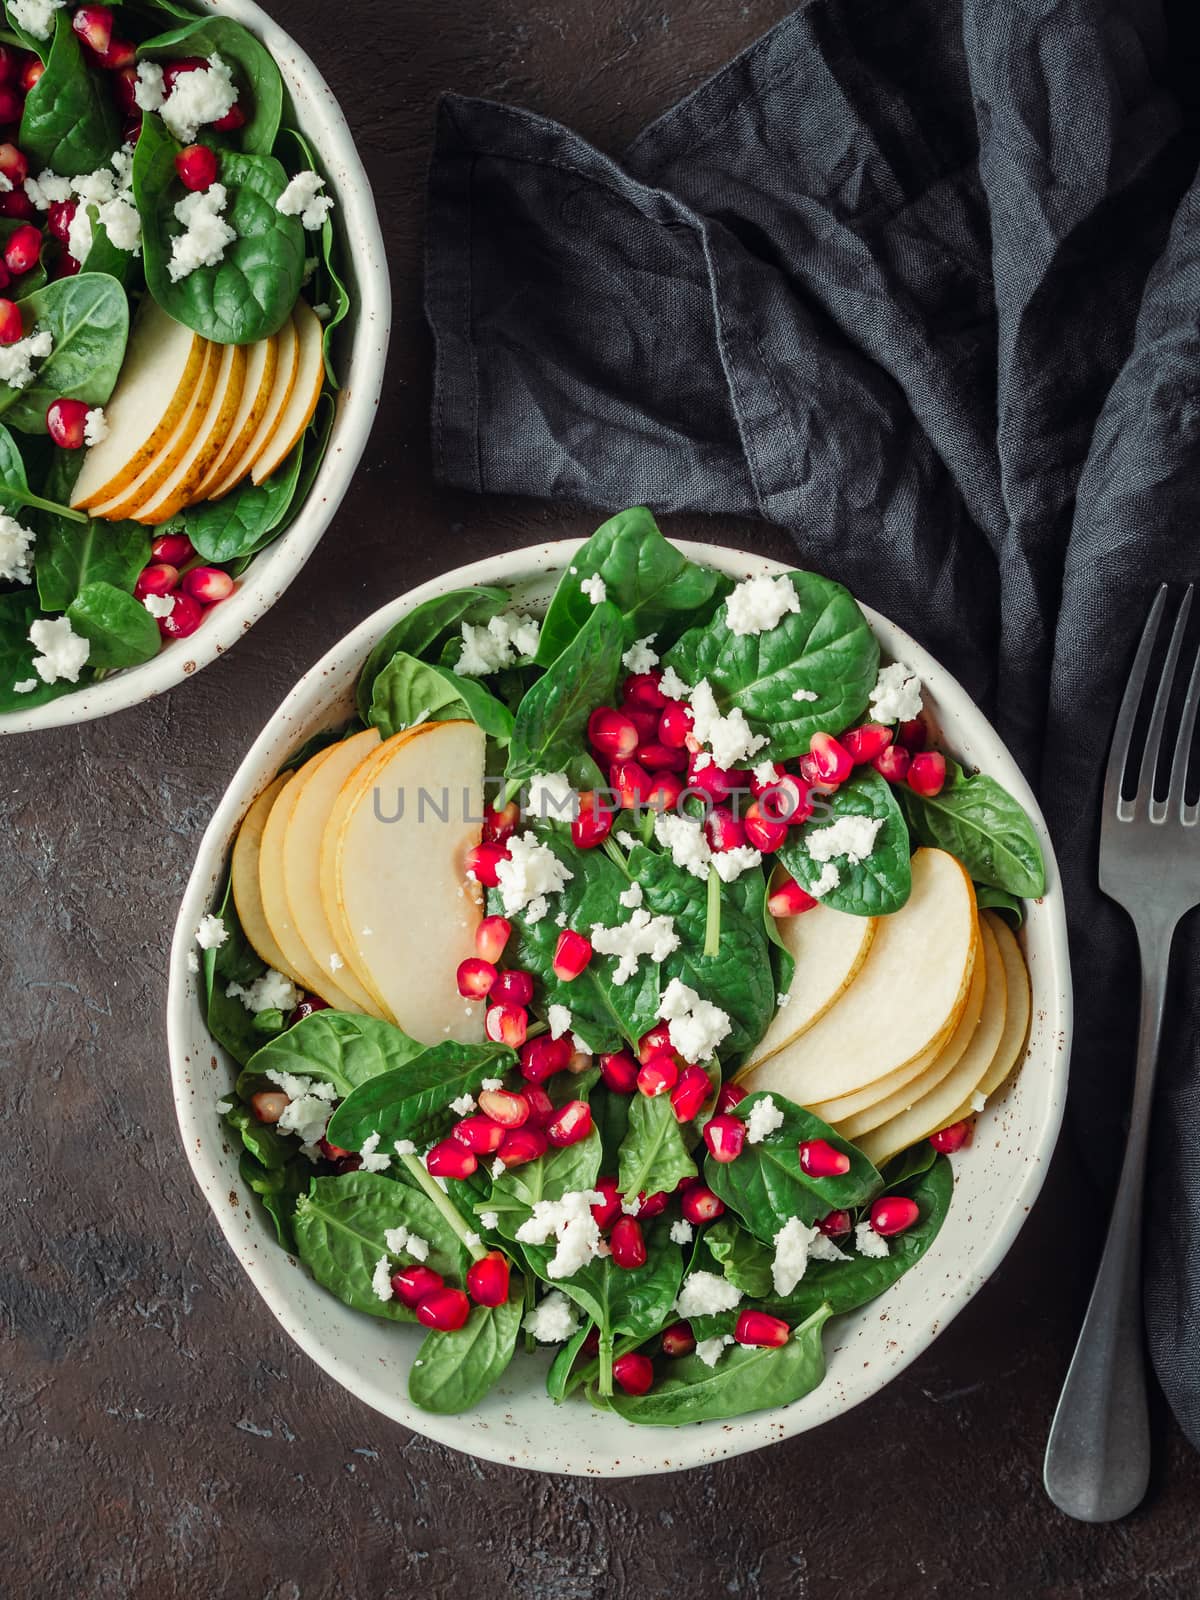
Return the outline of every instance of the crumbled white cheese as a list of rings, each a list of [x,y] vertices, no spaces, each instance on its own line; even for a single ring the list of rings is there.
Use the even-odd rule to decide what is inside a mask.
[[[573,820],[579,814],[579,794],[564,772],[535,775],[528,784],[525,814],[538,820],[560,821]]]
[[[752,776],[760,786],[767,787],[777,784],[781,776],[781,771],[773,761],[765,760],[752,768]]]
[[[93,407],[85,414],[84,435],[85,445],[89,447],[100,444],[109,436],[109,427],[104,410],[100,407]]]
[[[178,282],[202,266],[214,266],[222,260],[227,246],[237,238],[236,232],[224,219],[223,214],[228,198],[225,186],[214,182],[206,191],[190,192],[174,206],[174,217],[183,225],[185,231],[172,237],[171,256],[167,266],[171,282]],[[200,73],[189,73],[179,81],[197,77]]]
[[[9,345],[0,345],[0,382],[14,389],[24,389],[34,378],[34,362],[46,359],[53,352],[53,340],[49,330],[37,330],[32,334]]]
[[[737,846],[729,850],[713,853],[712,861],[718,876],[724,883],[734,882],[743,872],[757,868],[761,864],[762,858],[761,852],[750,846]]]
[[[25,179],[23,186],[25,194],[37,210],[48,211],[51,205],[64,203],[71,198],[72,192],[70,179],[60,176],[49,169],[45,169],[36,177],[30,176]]]
[[[37,677],[27,679],[21,680],[14,682],[13,687],[14,692],[18,694],[26,694],[31,693],[41,686]]]
[[[776,1003],[779,1008],[785,1007],[790,1003],[791,997],[789,993],[781,992],[776,995]]]
[[[99,219],[104,226],[110,243],[120,250],[140,255],[141,235],[140,216],[134,204],[125,196],[119,196],[100,208]]]
[[[164,80],[164,72],[161,65],[151,61],[143,60],[138,63],[134,91],[135,104],[144,112],[160,110],[166,98]]]
[[[479,1213],[479,1220],[482,1227],[487,1230],[494,1231],[498,1227],[499,1219],[499,1215],[496,1211],[490,1210],[486,1210]]]
[[[310,231],[320,230],[334,204],[332,197],[319,193],[325,186],[325,179],[313,170],[297,173],[290,181],[276,202],[276,210],[286,216],[299,216],[304,228]]]
[[[889,1247],[886,1239],[872,1229],[869,1219],[858,1223],[855,1229],[855,1241],[859,1254],[864,1257],[881,1260],[889,1255]]]
[[[382,1255],[376,1263],[372,1277],[372,1288],[377,1298],[382,1302],[387,1302],[393,1298],[393,1291],[391,1283],[391,1269],[388,1255]]]
[[[93,245],[93,227],[90,206],[82,201],[77,204],[68,226],[67,250],[72,259],[81,264],[85,263]]]
[[[690,704],[693,720],[693,733],[698,742],[709,750],[717,766],[728,769],[742,765],[769,743],[768,735],[753,733],[740,707],[735,707],[726,715],[721,714],[713,691],[707,679],[703,679],[692,689]]]
[[[676,866],[706,880],[708,873],[708,865],[712,858],[712,852],[700,821],[692,817],[664,811],[655,818],[654,829],[656,841],[669,851]]]
[[[850,1259],[834,1242],[831,1238],[817,1230],[816,1235],[810,1242],[808,1252],[809,1259],[816,1261],[839,1262]]]
[[[28,584],[32,581],[32,552],[36,533],[20,524],[14,517],[6,513],[0,513],[0,582],[4,581]]]
[[[726,1334],[712,1337],[698,1342],[695,1348],[695,1353],[700,1360],[710,1367],[714,1367],[726,1348],[735,1342],[733,1335]]]
[[[470,1250],[481,1243],[481,1235],[475,1231],[469,1230],[463,1234],[463,1244]]]
[[[550,1004],[547,1009],[547,1019],[552,1039],[558,1039],[570,1030],[572,1023],[572,1014],[569,1008],[560,1004]]]
[[[331,974],[333,974],[344,967],[344,961],[340,954],[336,952],[332,952],[329,956],[328,963]]]
[[[701,999],[697,992],[674,977],[661,996],[659,1016],[667,1022],[672,1047],[688,1062],[702,1062],[711,1058],[722,1041],[731,1032],[732,1024],[729,1015],[711,1002]]]
[[[176,599],[174,595],[162,595],[148,594],[141,599],[143,606],[149,614],[157,619],[170,616],[175,607]]]
[[[979,1113],[985,1109],[986,1103],[986,1098],[984,1094],[976,1090],[972,1095],[970,1101],[970,1106],[972,1111]]]
[[[628,888],[620,893],[618,897],[620,904],[627,909],[635,909],[641,906],[643,902],[643,890],[640,883],[634,882]]]
[[[672,1222],[669,1235],[672,1242],[682,1245],[691,1241],[694,1234],[693,1224],[682,1218]]]
[[[816,880],[807,886],[807,891],[813,898],[818,900],[838,887],[841,881],[841,875],[839,870],[833,862],[826,862]]]
[[[390,1169],[392,1159],[388,1154],[379,1152],[381,1134],[377,1131],[370,1134],[362,1144],[360,1150],[361,1170],[371,1173],[381,1173]]]
[[[921,681],[904,663],[896,663],[880,669],[875,687],[869,694],[874,721],[887,724],[915,719],[922,710]]]
[[[645,955],[658,965],[679,947],[680,941],[673,919],[665,914],[652,917],[644,907],[637,907],[628,922],[612,927],[593,923],[590,932],[591,944],[598,954],[618,957],[618,963],[612,974],[612,982],[619,987],[634,976],[640,959]]]
[[[305,1145],[314,1146],[323,1137],[331,1112],[331,1104],[338,1096],[332,1085],[302,1076],[269,1069],[266,1078],[277,1085],[290,1100],[276,1124],[279,1132],[296,1134]]]
[[[179,74],[160,108],[161,118],[171,133],[184,145],[193,144],[201,126],[221,121],[238,101],[238,88],[234,85],[231,69],[215,52],[208,60],[207,67]]]
[[[503,1089],[503,1079],[498,1077],[492,1077],[481,1080],[481,1090],[493,1092]]]
[[[766,1095],[752,1105],[747,1118],[747,1142],[752,1145],[759,1144],[781,1126],[785,1119],[783,1111],[777,1107],[771,1095]]]
[[[560,892],[574,875],[550,848],[541,844],[533,833],[528,831],[511,837],[508,842],[509,857],[498,861],[496,867],[497,884],[505,914],[509,916],[527,909],[527,921],[534,922],[546,914],[545,896]],[[537,899],[543,902],[540,907],[533,904]]]
[[[455,671],[467,676],[487,675],[514,664],[519,660],[531,658],[537,651],[540,631],[539,624],[531,617],[517,613],[502,613],[490,619],[486,626],[475,626],[464,622],[461,626],[463,646]]]
[[[214,914],[205,914],[200,920],[195,932],[195,938],[198,945],[204,950],[220,948],[228,939],[228,931],[222,919]]]
[[[406,1252],[419,1262],[427,1261],[430,1249],[429,1241],[401,1225],[385,1231],[385,1243],[390,1253],[396,1256]]]
[[[507,1169],[503,1160],[497,1156],[493,1162],[491,1169],[491,1175],[494,1181],[500,1178]]]
[[[522,1328],[539,1342],[550,1343],[560,1343],[569,1340],[578,1329],[579,1321],[575,1306],[558,1290],[549,1293],[527,1314],[522,1323]]]
[[[820,697],[818,693],[805,688],[801,688],[794,691],[791,697],[793,701],[803,703],[818,701]]]
[[[591,1207],[603,1203],[604,1196],[596,1190],[568,1191],[557,1201],[536,1200],[531,1215],[516,1229],[517,1242],[539,1245],[544,1244],[553,1236],[557,1242],[556,1251],[545,1266],[548,1278],[570,1277],[600,1253],[603,1240]]]
[[[68,0],[8,0],[7,11],[12,21],[27,33],[38,39],[48,39],[54,27],[54,13],[65,6]]]
[[[788,577],[757,576],[740,582],[726,600],[726,623],[734,635],[760,634],[776,629],[785,614],[799,612],[801,608],[796,590]]]
[[[471,1094],[465,1093],[450,1102],[449,1109],[459,1117],[467,1117],[476,1110],[476,1100]]]
[[[332,308],[327,302],[319,302],[312,307],[313,312],[321,322],[328,322],[332,316]]]
[[[226,993],[228,997],[241,1000],[246,1010],[254,1014],[272,1010],[290,1012],[301,999],[301,991],[283,974],[273,969],[269,970],[245,988],[235,982],[227,984]]]
[[[691,1272],[684,1281],[676,1299],[675,1309],[683,1319],[698,1315],[715,1315],[734,1309],[741,1300],[741,1291],[722,1275],[703,1270]]]
[[[411,1139],[401,1139],[394,1142],[394,1148],[398,1156],[402,1157],[416,1155],[416,1145]]]
[[[814,1241],[822,1235],[816,1227],[806,1225],[800,1218],[792,1217],[773,1237],[775,1253],[772,1265],[772,1276],[775,1295],[782,1297],[789,1295],[804,1276]]]
[[[659,685],[661,691],[669,700],[686,701],[692,692],[690,687],[678,674],[673,667],[668,666],[663,669]]]
[[[825,863],[835,858],[846,858],[853,866],[861,863],[874,849],[876,839],[885,819],[848,814],[842,816],[828,826],[806,832],[806,846],[808,855],[816,862]]]
[[[603,602],[607,597],[607,589],[605,581],[598,573],[580,581],[580,589],[593,606]]]
[[[644,674],[650,672],[658,663],[659,657],[652,647],[657,636],[650,635],[636,641],[623,655],[622,662],[628,671],[634,674]]]

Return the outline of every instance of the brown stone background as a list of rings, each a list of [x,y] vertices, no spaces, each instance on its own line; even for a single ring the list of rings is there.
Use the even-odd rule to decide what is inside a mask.
[[[229,1255],[191,1179],[173,1125],[162,1022],[168,937],[201,830],[242,754],[298,674],[384,599],[455,564],[529,541],[589,531],[594,519],[541,505],[473,499],[431,486],[426,424],[429,348],[420,309],[423,186],[435,95],[445,87],[503,98],[564,119],[610,151],[782,15],[787,0],[408,0],[403,6],[375,0],[276,0],[276,13],[323,66],[355,129],[378,196],[396,295],[391,364],[381,415],[355,487],[323,544],[281,604],[224,660],[163,698],[101,724],[0,743],[0,1092],[4,1112],[0,1249],[0,1596],[50,1600],[456,1596],[513,1592],[534,1600],[675,1597],[794,1600],[905,1595],[1190,1600],[1200,1593],[1200,1460],[1160,1415],[1154,1480],[1144,1508],[1119,1526],[1090,1529],[1059,1516],[1039,1486],[1045,1433],[1084,1305],[1105,1209],[1065,1140],[1043,1199],[1000,1274],[927,1354],[873,1401],[816,1434],[689,1475],[604,1484],[520,1474],[460,1457],[384,1421],[341,1390],[290,1346]],[[670,529],[787,555],[784,536],[760,525],[676,523]]]

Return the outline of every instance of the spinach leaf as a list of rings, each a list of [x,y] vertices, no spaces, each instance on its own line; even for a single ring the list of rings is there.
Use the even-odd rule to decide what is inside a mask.
[[[171,317],[216,343],[247,344],[273,335],[289,317],[300,293],[304,258],[303,229],[298,219],[277,212],[276,203],[288,181],[281,164],[269,155],[223,153],[218,176],[228,195],[224,218],[237,234],[215,266],[201,266],[174,283],[169,274],[173,238],[183,230],[173,211],[185,194],[173,164],[180,147],[155,114],[145,115],[133,163],[133,189],[143,228],[143,249],[147,285],[155,300]]]
[[[134,522],[108,523],[91,519],[81,524],[48,514],[42,516],[35,554],[36,579],[41,606],[48,611],[65,611],[88,584],[104,583],[128,594],[150,558],[150,539],[146,527]]]
[[[615,1393],[609,1403],[613,1410],[630,1422],[663,1426],[727,1419],[765,1408],[791,1404],[816,1388],[825,1376],[822,1328],[831,1311],[823,1305],[793,1330],[787,1344],[779,1348],[730,1347],[711,1368],[694,1353],[671,1361],[668,1375],[642,1397]]]
[[[617,607],[607,600],[595,606],[581,630],[540,679],[527,692],[518,708],[506,772],[509,791],[536,774],[558,772],[582,748],[588,717],[597,706],[611,703],[621,665],[624,638],[622,617]]]
[[[755,758],[780,760],[807,752],[815,731],[839,732],[862,716],[877,678],[879,647],[855,599],[840,585],[816,574],[797,571],[787,575],[797,595],[800,611],[786,614],[775,628],[760,634],[737,635],[729,629],[724,606],[710,623],[687,632],[665,659],[691,686],[707,678],[722,714],[740,707],[754,731],[770,740]],[[817,694],[816,701],[794,699],[797,691]]]
[[[785,1116],[781,1125],[755,1145],[748,1142],[736,1162],[719,1164],[709,1156],[705,1163],[705,1181],[761,1242],[768,1245],[789,1219],[796,1216],[809,1225],[834,1209],[851,1209],[865,1203],[882,1186],[879,1173],[860,1151],[812,1113],[777,1094],[768,1096],[761,1091],[749,1094],[731,1113],[746,1122],[755,1106],[768,1097]],[[837,1177],[813,1178],[801,1170],[798,1145],[811,1139],[824,1139],[851,1158],[849,1171]]]
[[[66,613],[74,632],[90,641],[89,666],[100,669],[128,667],[150,659],[160,651],[161,639],[157,623],[141,603],[127,592],[105,581],[93,581],[86,584],[68,606]]]
[[[382,1302],[373,1291],[372,1278],[379,1257],[389,1254],[385,1236],[388,1230],[403,1225],[429,1242],[428,1265],[444,1277],[462,1281],[470,1258],[431,1200],[417,1189],[380,1175],[359,1172],[336,1177],[313,1179],[308,1194],[299,1196],[293,1223],[298,1252],[316,1280],[351,1308],[393,1321],[415,1321],[415,1313],[395,1298]]]
[[[488,1207],[498,1213],[497,1231],[506,1240],[515,1241],[517,1230],[530,1216],[537,1201],[558,1201],[565,1193],[591,1189],[600,1170],[601,1148],[598,1134],[594,1128],[587,1137],[573,1145],[550,1151],[534,1161],[504,1172],[494,1181]]]
[[[246,938],[238,918],[231,888],[228,884],[217,912],[227,930],[227,938],[219,947],[201,952],[207,997],[207,1020],[209,1031],[243,1068],[263,1046],[263,1037],[254,1017],[237,997],[230,997],[226,991],[232,982],[246,989],[267,971],[267,967]],[[246,1090],[244,1073],[238,1080],[238,1096],[246,1099],[253,1089]]]
[[[13,16],[11,6],[5,1],[3,12],[7,27],[23,47],[44,61],[49,50],[49,40],[39,39],[20,24]]]
[[[511,739],[514,721],[509,710],[475,679],[460,677],[449,669],[425,663],[410,654],[398,650],[375,681],[368,721],[379,729],[384,739],[423,720],[443,721],[467,718],[477,724],[488,737],[503,745]]]
[[[330,313],[324,325],[323,346],[327,383],[336,390],[339,386],[332,359],[335,331],[348,314],[351,302],[350,296],[336,263],[337,243],[332,213],[327,215],[320,231],[321,256],[312,292],[315,303],[328,305]],[[304,169],[320,171],[313,149],[303,135],[293,128],[283,128],[275,152],[292,174]]]
[[[18,137],[19,147],[41,166],[67,177],[83,176],[105,165],[121,143],[113,97],[107,80],[87,63],[68,11],[56,13],[53,38],[42,75],[26,97]]]
[[[62,501],[37,495],[29,489],[25,465],[19,446],[10,431],[0,423],[0,507],[11,514],[18,514],[28,509],[42,511],[67,520],[79,527],[86,525],[88,519],[85,513],[76,512]],[[56,451],[57,456],[72,456],[72,452]]]
[[[297,518],[307,501],[327,450],[335,414],[333,396],[327,392],[320,396],[311,421],[301,441],[299,465],[293,493],[281,516],[271,524],[250,548],[227,564],[232,576],[239,576],[254,555],[281,536]],[[273,476],[276,480],[291,469],[286,461]]]
[[[816,806],[813,817],[798,827],[790,828],[777,857],[802,887],[811,888],[825,868],[809,854],[808,842],[814,835],[849,815],[881,820],[872,850],[861,862],[853,863],[845,856],[833,859],[841,877],[837,886],[822,897],[823,903],[843,912],[863,916],[881,916],[900,910],[911,893],[910,843],[908,829],[891,785],[874,770],[858,769],[846,783]]]
[[[280,1133],[274,1125],[260,1122],[248,1105],[239,1102],[233,1104],[224,1117],[225,1124],[237,1134],[244,1148],[262,1167],[274,1172],[281,1171],[291,1162],[299,1156],[311,1172],[311,1164],[300,1153],[296,1139]]]
[[[188,55],[210,57],[216,52],[233,71],[234,79],[239,91],[238,104],[249,119],[237,135],[242,151],[269,155],[279,129],[283,102],[283,88],[281,74],[271,54],[247,28],[229,18],[209,17],[149,38],[138,47],[138,58],[167,62]]]
[[[105,226],[99,219],[98,211],[95,205],[90,205],[89,212],[92,223],[92,242],[82,266],[87,272],[101,272],[111,275],[129,289],[140,271],[139,258],[130,251],[124,250],[113,243]]]
[[[884,1187],[890,1189],[926,1172],[933,1166],[937,1153],[927,1140],[912,1146],[887,1162],[881,1170]]]
[[[599,575],[606,585],[607,596],[622,612],[624,645],[649,635],[658,635],[662,649],[686,628],[705,620],[731,586],[726,578],[687,559],[664,538],[648,508],[637,507],[619,513],[604,523],[580,549],[561,578],[543,624],[536,661],[548,667],[576,637],[587,623],[593,606],[580,585],[584,579]]]
[[[433,657],[448,639],[455,637],[461,623],[483,624],[503,610],[510,600],[508,592],[499,588],[469,588],[452,591],[424,602],[393,624],[372,649],[360,673],[356,699],[359,714],[364,722],[368,721],[376,680],[393,656],[400,651],[421,658]]]
[[[548,1396],[557,1403],[561,1403],[566,1397],[576,1359],[594,1325],[585,1318],[570,1340],[558,1349],[547,1374],[546,1385]]]
[[[1019,930],[1025,920],[1025,908],[1022,900],[1004,890],[987,885],[975,884],[976,905],[979,910],[991,909],[1005,918],[1014,931]]]
[[[774,1251],[741,1227],[733,1216],[728,1213],[706,1228],[703,1237],[705,1245],[727,1280],[744,1294],[753,1298],[762,1298],[772,1293]]]
[[[1032,822],[1020,804],[992,778],[982,773],[966,775],[957,763],[948,758],[946,784],[938,795],[926,798],[907,788],[899,791],[904,812],[913,834],[921,844],[940,848],[955,856],[975,881],[1024,898],[1037,898],[1045,892],[1045,870],[1041,849]]]
[[[424,1341],[409,1373],[408,1386],[410,1399],[424,1410],[444,1415],[461,1413],[476,1406],[509,1366],[516,1348],[524,1307],[524,1290],[521,1278],[513,1276],[507,1301],[498,1307],[474,1305],[464,1326],[454,1331],[431,1331]]]
[[[256,1091],[267,1072],[287,1073],[307,1077],[333,1086],[341,1098],[372,1079],[395,1071],[425,1052],[425,1048],[393,1024],[369,1017],[327,1009],[311,1014],[254,1053],[238,1083],[237,1092],[243,1098]]]
[[[327,1130],[329,1141],[355,1151],[377,1130],[386,1149],[396,1140],[410,1139],[422,1144],[447,1132],[455,1117],[449,1103],[464,1094],[478,1095],[484,1078],[501,1075],[517,1063],[514,1051],[497,1044],[469,1045],[448,1041],[425,1049],[395,1069],[369,1079],[353,1090],[336,1110]]]
[[[128,299],[120,284],[105,273],[83,273],[51,282],[21,302],[26,329],[42,328],[50,332],[54,348],[36,369],[31,383],[20,389],[0,382],[0,412],[10,425],[28,433],[46,434],[46,409],[57,398],[78,398],[93,406],[102,406],[112,394],[124,358],[129,319]]]
[[[183,527],[199,555],[211,563],[228,563],[259,548],[264,539],[280,526],[295,498],[303,454],[303,445],[298,445],[273,474],[258,486],[249,477],[221,499],[203,501],[184,510]]]
[[[628,1131],[619,1150],[618,1184],[621,1193],[630,1196],[674,1191],[682,1179],[695,1176],[697,1169],[685,1143],[683,1129],[676,1119],[668,1094],[650,1098],[637,1092],[631,1098],[628,1115]]]
[[[269,1168],[256,1159],[248,1146],[239,1157],[239,1175],[257,1197],[272,1221],[278,1242],[286,1251],[295,1252],[296,1244],[292,1223],[298,1197],[307,1189],[313,1168],[306,1158],[298,1154],[289,1162],[281,1167]]]
[[[77,685],[64,681],[50,685],[38,680],[37,687],[28,693],[18,694],[13,685],[36,677],[32,665],[35,651],[28,638],[30,626],[39,616],[39,607],[28,589],[0,595],[0,712],[18,712],[40,706],[73,690]]]
[[[618,1166],[620,1148],[627,1134],[633,1096],[614,1093],[601,1083],[592,1093],[589,1101],[592,1112],[594,1126],[600,1136],[602,1148],[602,1171],[615,1172]]]

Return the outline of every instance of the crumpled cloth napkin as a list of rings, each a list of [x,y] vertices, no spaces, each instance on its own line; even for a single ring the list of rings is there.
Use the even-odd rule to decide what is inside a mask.
[[[1075,1134],[1102,1185],[1114,1179],[1134,1055],[1138,962],[1130,923],[1097,889],[1098,802],[1107,747],[1129,662],[1156,584],[1196,576],[1200,513],[1200,235],[1194,48],[1149,0],[812,0],[647,130],[615,161],[554,122],[497,104],[448,96],[440,107],[430,193],[427,306],[437,354],[432,423],[440,479],[472,490],[759,516],[792,531],[799,561],[835,576],[922,639],[983,703],[1039,788],[1054,833],[1070,911],[1077,1019],[1072,1098]],[[1200,1002],[1196,930],[1185,925],[1175,946],[1176,982],[1162,1064],[1150,1174],[1146,1309],[1153,1363],[1179,1421],[1200,1448]]]

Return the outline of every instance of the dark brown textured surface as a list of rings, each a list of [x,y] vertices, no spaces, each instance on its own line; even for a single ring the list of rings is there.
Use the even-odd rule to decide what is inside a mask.
[[[379,422],[355,488],[322,546],[284,600],[230,656],[169,695],[104,723],[0,744],[0,1064],[5,1133],[0,1301],[0,1595],[26,1598],[268,1596],[275,1600],[514,1592],[539,1600],[728,1595],[743,1600],[837,1596],[1194,1597],[1200,1590],[1200,1461],[1162,1421],[1155,1481],[1143,1510],[1117,1528],[1089,1529],[1058,1516],[1039,1488],[1045,1430],[1082,1310],[1102,1219],[1065,1141],[1042,1202],[1002,1271],[933,1349],[874,1401],[817,1434],[692,1475],[610,1484],[541,1478],[474,1463],[386,1423],[345,1394],[288,1344],[237,1268],[193,1184],[174,1131],[161,1022],[165,956],[177,902],[205,821],[248,744],[302,669],[381,601],[449,566],[524,542],[589,530],[587,516],[437,492],[430,483],[425,418],[429,353],[420,313],[422,187],[435,94],[443,88],[493,95],[563,118],[612,151],[783,13],[782,1],[595,4],[595,0],[464,0],[460,5],[296,1],[276,13],[322,64],[351,117],[378,195],[396,296],[391,366]],[[787,556],[784,535],[758,525],[692,523],[674,528]]]

